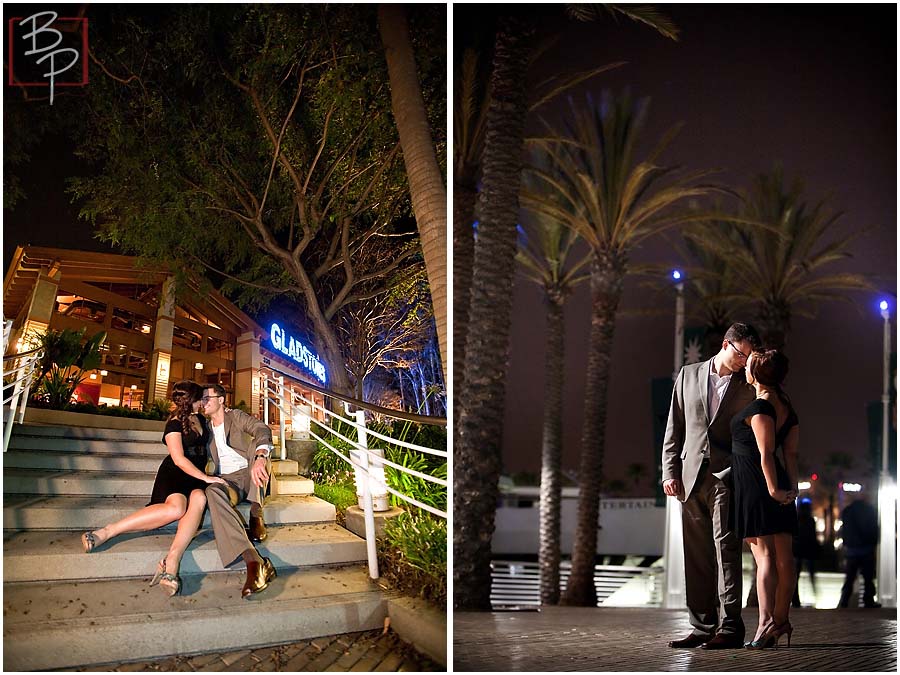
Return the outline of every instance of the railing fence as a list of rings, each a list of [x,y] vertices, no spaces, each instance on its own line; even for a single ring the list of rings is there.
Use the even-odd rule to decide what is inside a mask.
[[[286,418],[303,420],[303,427],[309,426],[309,436],[316,440],[353,469],[356,479],[357,493],[361,498],[364,517],[370,578],[379,578],[376,550],[375,512],[389,509],[388,494],[444,519],[448,517],[447,512],[424,503],[389,486],[384,473],[385,466],[446,488],[448,480],[402,466],[385,458],[380,448],[369,448],[369,435],[397,447],[447,459],[447,452],[392,438],[367,428],[364,409],[358,409],[351,413],[348,406],[352,402],[356,407],[377,410],[378,414],[398,420],[420,422],[429,418],[378,408],[319,389],[315,390],[343,401],[346,417],[295,392],[288,392],[285,386],[285,374],[271,379],[266,372],[260,371],[261,386],[265,399],[278,410],[281,451],[281,459],[286,459]],[[355,440],[313,417],[308,411],[319,411],[327,420],[344,422],[357,431]],[[329,443],[325,435],[335,436],[351,447],[346,455]],[[264,405],[264,421],[269,424],[268,405]],[[313,423],[323,430],[322,436],[311,429]],[[446,424],[442,419],[431,422],[437,424]],[[308,383],[296,381],[304,387],[309,387]]]

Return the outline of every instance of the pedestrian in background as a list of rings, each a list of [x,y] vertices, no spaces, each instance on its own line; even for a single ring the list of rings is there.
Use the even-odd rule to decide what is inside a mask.
[[[875,591],[874,580],[875,566],[875,553],[879,538],[879,528],[876,510],[867,500],[863,493],[857,493],[855,500],[842,511],[842,531],[845,562],[845,578],[838,607],[847,608],[857,575],[861,572],[864,580],[864,608],[876,608],[882,606],[874,601]]]
[[[817,537],[815,520],[812,514],[812,506],[809,498],[803,498],[798,507],[798,533],[793,542],[793,548],[797,580],[792,601],[793,607],[797,608],[801,607],[799,595],[799,578],[803,564],[806,563],[813,592],[813,605],[815,605],[817,595],[815,580],[816,562],[820,556],[821,546]]]

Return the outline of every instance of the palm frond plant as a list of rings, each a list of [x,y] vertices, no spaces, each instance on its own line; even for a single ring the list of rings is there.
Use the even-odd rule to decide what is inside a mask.
[[[677,126],[665,136],[645,160],[636,159],[637,144],[646,121],[648,101],[634,102],[628,94],[615,98],[605,91],[598,106],[589,97],[585,105],[571,104],[569,118],[561,130],[545,122],[546,135],[529,140],[547,155],[552,170],[533,169],[536,189],[524,191],[521,202],[530,211],[556,221],[578,233],[591,248],[591,326],[579,478],[579,510],[572,560],[572,570],[562,603],[591,606],[596,602],[593,574],[606,422],[607,397],[615,322],[631,251],[643,241],[668,229],[698,221],[700,215],[689,210],[675,210],[680,204],[713,192],[714,187],[697,183],[708,171],[682,172],[675,167],[658,165],[659,156],[677,131]]]
[[[81,330],[65,329],[61,331],[48,330],[38,335],[28,337],[33,346],[42,348],[42,356],[39,363],[37,375],[38,385],[35,396],[53,409],[64,409],[68,407],[75,390],[87,376],[88,372],[99,367],[102,359],[100,348],[106,338],[106,331],[101,331],[95,334],[82,343],[87,328]]]
[[[874,291],[874,285],[862,274],[833,271],[833,265],[852,256],[851,244],[867,230],[861,228],[848,235],[835,234],[836,224],[842,214],[828,209],[824,199],[811,206],[803,197],[804,185],[798,178],[787,186],[781,168],[776,166],[771,172],[757,175],[750,189],[744,193],[742,203],[729,223],[720,222],[698,229],[686,230],[685,235],[698,247],[727,265],[733,279],[733,290],[720,297],[729,304],[742,303],[753,307],[757,324],[764,342],[770,347],[784,348],[793,315],[813,318],[819,302],[831,300],[852,301],[851,291]]]

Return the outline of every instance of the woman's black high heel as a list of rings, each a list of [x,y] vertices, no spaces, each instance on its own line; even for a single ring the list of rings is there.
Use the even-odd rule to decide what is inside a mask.
[[[775,646],[777,649],[781,636],[787,634],[787,646],[789,649],[790,645],[793,628],[789,620],[788,620],[774,628],[773,634],[775,641]]]
[[[764,649],[776,642],[775,634],[776,628],[774,620],[770,620],[766,625],[761,635],[756,639],[744,644],[745,648],[753,650],[757,650]]]

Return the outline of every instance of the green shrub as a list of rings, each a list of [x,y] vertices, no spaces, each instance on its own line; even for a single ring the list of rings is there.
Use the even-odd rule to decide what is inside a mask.
[[[172,401],[166,398],[157,398],[147,407],[146,414],[151,416],[150,419],[167,420],[173,405]]]
[[[447,524],[445,520],[418,509],[412,509],[406,513],[385,523],[385,534],[378,546],[380,572],[389,585],[408,595],[425,599],[436,604],[442,609],[446,606],[447,594],[446,584],[447,574]]]

